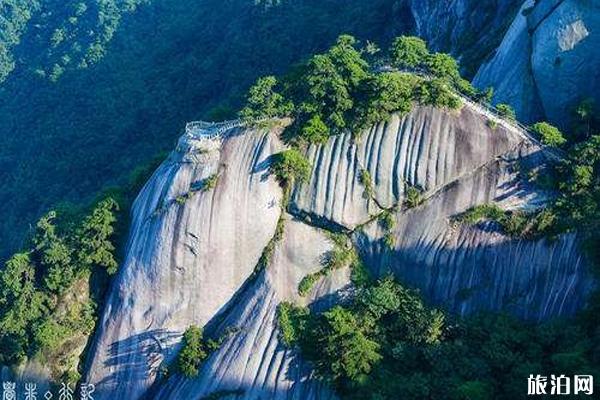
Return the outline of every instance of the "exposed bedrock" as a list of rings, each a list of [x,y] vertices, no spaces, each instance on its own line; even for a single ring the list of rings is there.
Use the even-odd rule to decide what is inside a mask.
[[[317,300],[316,307],[326,307],[334,303],[338,296],[343,296],[349,282],[348,269],[339,270],[319,282],[309,299],[300,299],[296,292],[299,282],[305,275],[319,270],[322,258],[332,247],[324,234],[316,229],[288,218],[282,241],[278,244],[268,267],[235,296],[229,309],[220,323],[221,328],[234,328],[234,332],[204,364],[197,378],[191,379],[175,376],[163,385],[152,398],[163,400],[187,398],[200,399],[213,394],[231,394],[228,398],[241,398],[250,400],[269,399],[325,400],[335,398],[331,390],[323,383],[313,378],[310,367],[298,357],[297,352],[286,348],[279,342],[276,315],[277,305],[282,301],[289,300],[299,303],[310,303]]]
[[[442,2],[438,0],[405,0],[409,5],[415,25],[415,33],[427,40],[431,48],[437,51],[450,52],[460,58],[463,67],[469,76],[475,73],[476,67],[480,65],[482,60],[497,47],[508,26],[513,18],[522,0],[448,0]]]
[[[426,191],[433,191],[482,165],[513,148],[524,139],[500,125],[495,128],[489,128],[487,118],[466,105],[459,111],[448,111],[427,107],[417,107],[406,116],[395,115],[387,122],[378,124],[363,134],[358,143],[353,144],[350,134],[333,137],[326,145],[311,146],[307,153],[313,165],[312,175],[309,182],[296,188],[292,202],[292,209],[300,213],[306,214],[315,220],[323,219],[350,229],[367,221],[370,215],[382,210],[377,206],[388,208],[402,201],[407,185],[415,186]],[[361,169],[367,170],[372,178],[376,203],[365,196],[365,187],[360,181]]]
[[[158,169],[139,195],[133,209],[133,218],[126,259],[111,289],[89,359],[87,380],[96,385],[97,399],[138,399],[154,381],[161,362],[167,365],[171,361],[184,330],[193,324],[202,326],[223,308],[252,272],[264,248],[273,235],[280,212],[281,189],[276,181],[267,174],[268,158],[281,147],[277,134],[252,131],[236,132],[220,144],[219,140],[197,140],[190,136],[184,136],[175,151]],[[205,185],[212,176],[219,176],[215,189],[206,189]]]
[[[545,119],[564,127],[568,127],[571,120],[574,107],[583,99],[588,98],[600,99],[600,55],[597,50],[600,46],[600,3],[595,1],[567,0],[556,0],[540,1],[533,7],[534,2],[529,0],[524,3],[522,11],[516,18],[492,59],[483,65],[476,76],[474,83],[481,87],[492,86],[496,88],[494,101],[510,103],[514,106],[520,119],[529,122]]]
[[[529,319],[540,320],[558,316],[572,315],[583,306],[592,287],[592,278],[587,272],[582,254],[574,234],[564,235],[555,240],[530,240],[507,237],[494,222],[481,223],[476,226],[466,226],[454,221],[457,215],[476,205],[494,202],[506,209],[534,208],[545,201],[545,196],[520,179],[517,164],[538,163],[541,156],[535,146],[528,145],[511,154],[507,154],[501,159],[493,161],[441,190],[420,206],[396,215],[396,226],[392,232],[395,242],[391,249],[384,243],[382,229],[376,220],[354,235],[369,266],[377,275],[392,272],[414,287],[419,288],[428,300],[445,308],[463,315],[479,310],[505,311]]]
[[[524,170],[547,163],[545,152],[515,131],[492,123],[477,108],[467,105],[455,112],[418,107],[404,117],[397,115],[365,132],[356,144],[349,135],[334,137],[324,146],[312,146],[306,151],[313,164],[312,179],[294,189],[284,231],[265,270],[256,272],[257,261],[275,234],[281,212],[282,190],[268,171],[272,154],[284,149],[276,127],[269,132],[238,128],[228,131],[224,140],[183,136],[176,151],[158,169],[136,200],[126,260],[113,284],[99,328],[90,351],[85,380],[96,384],[98,398],[150,399],[203,398],[207,396],[228,394],[241,399],[332,399],[333,393],[312,377],[310,369],[297,354],[279,344],[275,308],[284,299],[316,308],[329,307],[351,292],[348,269],[342,269],[319,281],[306,300],[296,295],[300,279],[321,269],[323,257],[333,246],[318,225],[353,232],[353,238],[371,271],[379,275],[391,270],[410,285],[421,288],[427,299],[462,314],[484,309],[505,310],[532,320],[572,314],[583,305],[592,284],[573,234],[552,242],[515,239],[504,236],[492,223],[471,227],[452,224],[452,217],[475,205],[496,201],[504,209],[540,207],[549,196],[520,178]],[[198,377],[190,380],[174,373],[165,381],[157,381],[159,368],[172,366],[180,346],[181,334],[191,325],[205,326],[212,337],[231,331],[222,346],[206,360]],[[395,246],[390,250],[383,246],[384,233],[374,217],[389,207],[396,206]],[[411,210],[402,206],[406,184],[423,188],[425,203]],[[367,197],[359,176],[363,169],[371,173],[373,190]],[[214,189],[207,186],[218,175]]]

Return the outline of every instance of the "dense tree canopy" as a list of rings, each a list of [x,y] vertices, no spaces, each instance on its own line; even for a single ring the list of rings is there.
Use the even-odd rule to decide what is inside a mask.
[[[295,144],[310,143],[324,143],[329,136],[349,131],[358,136],[368,127],[376,123],[388,120],[393,112],[408,113],[415,102],[438,107],[458,108],[462,104],[454,91],[467,88],[473,93],[473,88],[460,77],[457,62],[447,54],[436,53],[430,54],[424,41],[411,37],[399,37],[390,50],[393,55],[394,65],[401,65],[404,59],[411,65],[418,62],[418,66],[428,70],[433,75],[433,79],[408,72],[398,71],[379,72],[376,66],[380,61],[372,57],[379,52],[372,50],[374,44],[368,41],[364,48],[359,48],[360,43],[353,36],[341,35],[330,49],[324,53],[315,55],[283,79],[280,90],[276,92],[277,80],[273,77],[262,78],[249,91],[246,106],[239,115],[246,120],[272,118],[276,116],[291,116],[294,121],[289,130]]]
[[[44,352],[55,351],[59,345],[73,336],[92,333],[95,322],[95,305],[91,295],[68,305],[69,313],[58,312],[64,294],[78,290],[73,288],[81,279],[85,285],[93,272],[103,271],[114,272],[116,268],[113,239],[116,205],[115,201],[109,198],[97,203],[90,213],[72,227],[69,223],[57,224],[58,213],[52,210],[38,221],[29,249],[11,256],[0,273],[0,364],[15,364]]]

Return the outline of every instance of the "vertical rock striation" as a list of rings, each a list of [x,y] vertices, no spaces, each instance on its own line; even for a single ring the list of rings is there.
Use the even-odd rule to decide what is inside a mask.
[[[585,305],[585,300],[592,287],[592,279],[585,267],[585,263],[574,234],[564,235],[555,240],[514,238],[504,235],[495,223],[489,222],[471,226],[462,225],[453,218],[474,206],[493,202],[506,209],[538,207],[546,198],[520,178],[517,164],[526,162],[525,158],[537,158],[541,156],[535,146],[528,146],[490,163],[461,178],[437,193],[419,207],[396,214],[396,226],[392,232],[396,243],[389,249],[382,239],[385,233],[375,220],[355,235],[369,266],[378,274],[392,272],[407,282],[421,290],[427,299],[451,311],[464,315],[480,310],[506,311],[524,318],[538,320],[573,314]]]
[[[159,366],[172,360],[182,332],[193,323],[202,326],[223,308],[252,272],[264,248],[273,235],[280,212],[279,204],[282,194],[278,184],[266,172],[269,156],[281,147],[277,134],[252,131],[231,132],[221,145],[219,139],[200,139],[185,135],[178,147],[159,168],[142,191],[134,205],[132,226],[126,259],[112,287],[89,360],[87,380],[97,386],[98,399],[117,398],[138,399],[155,380]],[[204,186],[212,176],[219,176],[215,189],[208,189]]]
[[[415,186],[427,192],[434,191],[513,148],[524,139],[501,126],[491,128],[486,117],[466,105],[459,111],[447,111],[430,107],[417,107],[405,117],[394,113],[390,121],[381,123],[364,133],[357,143],[353,143],[350,134],[333,137],[326,145],[311,146],[307,154],[314,167],[310,182],[297,188],[293,195],[292,207],[296,212],[305,214],[317,219],[322,219],[352,229],[368,220],[370,216],[382,210],[376,205],[387,208],[403,201],[407,185]],[[374,191],[374,201],[365,196],[365,187],[360,181],[361,170],[366,170],[372,178]]]
[[[600,45],[600,3],[593,1],[563,0],[535,1],[527,0],[512,25],[492,59],[481,66],[474,80],[475,85],[482,87],[492,86],[496,88],[495,101],[513,104],[520,119],[530,122],[546,119],[559,126],[568,127],[575,107],[582,99],[589,98],[600,100],[600,53],[596,50]]]
[[[322,302],[332,304],[339,291],[343,292],[349,281],[348,270],[339,270],[319,283],[310,299],[300,299],[296,292],[299,282],[305,275],[319,270],[322,257],[332,248],[324,234],[316,229],[292,220],[287,220],[282,242],[278,244],[267,268],[238,295],[220,325],[224,327],[234,328],[234,332],[204,364],[197,378],[187,379],[177,375],[163,385],[153,398],[160,400],[182,399],[192,393],[199,399],[218,394],[232,394],[231,398],[241,398],[251,400],[269,399],[286,400],[327,400],[336,398],[328,387],[314,378],[308,365],[300,359],[297,352],[286,348],[279,342],[276,313],[277,305],[283,301],[294,301],[298,303],[309,303],[321,299],[320,307],[326,306]]]
[[[294,352],[279,344],[275,310],[281,301],[288,300],[318,308],[330,307],[352,291],[347,268],[319,281],[307,300],[296,295],[301,278],[322,268],[321,261],[332,245],[317,226],[349,231],[369,267],[376,275],[391,271],[406,282],[421,289],[428,299],[462,315],[479,310],[505,310],[534,321],[573,313],[583,306],[592,284],[575,235],[567,235],[552,241],[506,237],[492,222],[467,227],[456,223],[453,217],[475,205],[494,202],[504,209],[537,208],[546,203],[549,195],[528,183],[522,171],[549,162],[543,149],[507,124],[489,123],[489,117],[479,107],[467,104],[458,112],[418,106],[406,116],[397,115],[365,132],[356,143],[349,134],[331,138],[327,144],[307,148],[307,155],[313,164],[311,180],[294,188],[284,230],[265,269],[255,270],[258,260],[274,237],[281,210],[282,190],[268,173],[271,155],[282,149],[278,127],[269,133],[235,128],[223,140],[185,136],[169,159],[157,170],[136,201],[127,257],[112,288],[88,364],[88,380],[97,385],[99,398],[158,399],[229,397],[244,399],[333,399],[333,393],[313,378],[310,367]],[[229,332],[222,346],[205,361],[197,379],[186,379],[176,374],[165,380],[157,380],[159,367],[172,365],[184,330],[192,324],[204,326],[213,337]],[[406,184],[422,188],[425,202],[410,210],[404,205]],[[376,218],[384,209],[393,213],[396,223],[391,232],[383,231]],[[358,178],[366,170],[372,178],[372,191]],[[204,191],[205,184],[218,175],[217,187]],[[383,239],[391,233],[395,242],[390,249]]]

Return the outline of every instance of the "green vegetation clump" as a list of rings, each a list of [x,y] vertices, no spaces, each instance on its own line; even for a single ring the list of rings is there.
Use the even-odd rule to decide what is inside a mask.
[[[309,294],[313,287],[324,274],[322,271],[316,272],[318,273],[309,274],[302,278],[299,284],[298,289],[298,294],[301,296],[305,296]]]
[[[0,84],[15,70],[15,53],[21,55],[15,48],[23,40],[28,41],[28,45],[35,48],[34,55],[28,55],[32,71],[35,70],[38,77],[46,78],[55,83],[67,69],[83,69],[100,61],[105,54],[107,45],[112,39],[119,25],[123,15],[134,11],[138,5],[147,0],[129,0],[124,2],[115,0],[80,0],[54,10],[40,1],[5,0],[2,5],[0,17]],[[26,28],[30,20],[35,21],[35,38],[28,37]]]
[[[57,377],[74,369],[64,357],[69,356],[69,351],[74,351],[72,344],[92,333],[96,320],[96,297],[102,294],[99,288],[97,293],[89,293],[90,278],[96,280],[98,286],[118,269],[113,241],[118,205],[112,198],[100,200],[87,215],[80,219],[51,211],[38,221],[29,248],[12,256],[0,272],[0,364],[17,365],[32,357],[45,359]]]
[[[401,36],[396,38],[392,44],[390,50],[390,56],[393,65],[401,69],[408,68],[408,69],[421,67],[426,61],[430,54],[426,43],[422,38],[411,36]]]
[[[553,209],[547,208],[531,212],[527,212],[520,210],[506,211],[494,204],[484,204],[472,208],[458,217],[456,220],[461,223],[472,225],[480,222],[486,220],[494,221],[500,225],[505,234],[515,237],[534,238],[547,234],[551,231],[557,217]]]
[[[315,55],[278,83],[275,77],[262,78],[250,90],[246,107],[242,111],[241,116],[248,120],[288,116],[293,117],[293,123],[288,129],[288,136],[294,144],[325,143],[329,136],[351,131],[356,138],[367,128],[377,123],[388,120],[393,113],[409,113],[415,101],[427,105],[457,109],[462,105],[460,99],[453,91],[458,90],[473,96],[479,94],[469,83],[460,77],[458,64],[450,55],[439,53],[429,53],[425,41],[412,37],[398,37],[390,49],[393,65],[400,68],[409,68],[416,71],[378,71],[371,63],[372,56],[377,53],[370,42],[366,44],[371,50],[357,48],[359,43],[353,36],[341,35],[333,46],[324,53]],[[433,77],[420,76],[421,69]],[[374,60],[376,66],[380,61]]]
[[[424,200],[423,199],[423,195],[422,191],[418,188],[413,186],[407,185],[405,195],[404,205],[409,208],[414,208],[422,204]]]
[[[320,115],[315,114],[307,121],[301,129],[300,136],[302,138],[310,143],[325,144],[330,136],[330,130],[326,124],[323,121]]]
[[[516,113],[514,109],[509,105],[507,104],[501,103],[496,105],[496,108],[500,116],[501,116],[511,121],[516,121]]]
[[[428,105],[438,108],[444,108],[444,107],[455,110],[460,108],[462,105],[460,98],[453,92],[450,85],[445,79],[435,78],[430,80],[426,80],[416,88],[416,96],[421,104]]]
[[[372,178],[368,170],[364,169],[361,169],[359,173],[359,181],[363,186],[364,187],[363,196],[364,199],[372,199],[374,195],[374,187],[373,183]]]
[[[332,384],[342,399],[397,399],[398,393],[403,393],[412,398],[433,398],[443,400],[482,398],[509,400],[522,397],[523,379],[536,371],[564,370],[569,374],[594,374],[597,370],[596,352],[597,338],[590,340],[588,334],[598,329],[592,310],[588,318],[572,321],[552,321],[539,324],[527,323],[506,315],[487,313],[466,318],[450,317],[424,303],[418,293],[405,287],[390,276],[359,288],[349,302],[322,313],[302,313],[301,322],[293,325],[293,342],[300,347],[303,356],[313,363],[318,377]]]
[[[600,169],[600,136],[591,136],[587,141],[575,145],[566,159],[557,168],[555,181],[559,194],[551,210],[556,214],[556,220],[553,227],[556,232],[564,232],[577,231],[584,240],[586,248],[594,261],[595,265],[600,265],[600,241],[597,234],[600,228]]]
[[[295,149],[291,149],[275,154],[270,169],[271,173],[274,174],[282,185],[287,186],[294,182],[302,182],[310,179],[311,167],[310,163],[301,152]]]
[[[310,311],[306,308],[298,307],[291,303],[287,302],[283,302],[278,305],[277,312],[277,318],[279,330],[279,336],[281,340],[285,345],[290,347],[296,345],[299,339],[300,334],[305,328],[305,324]]]
[[[312,289],[318,280],[329,275],[333,271],[349,266],[351,269],[351,277],[354,284],[360,287],[369,280],[369,274],[361,260],[357,251],[347,236],[341,233],[329,233],[329,238],[333,245],[333,249],[325,254],[322,263],[322,268],[317,272],[308,275],[303,278],[299,284],[298,293],[302,296],[306,296]]]
[[[183,375],[189,378],[192,378],[198,375],[200,366],[204,360],[208,357],[208,349],[203,337],[203,332],[201,328],[196,326],[190,326],[185,332],[183,336],[183,346],[178,355],[177,362],[179,369]]]
[[[287,116],[291,113],[293,106],[290,102],[286,101],[282,95],[276,91],[277,79],[273,76],[266,76],[258,79],[255,85],[250,88],[247,97],[247,104],[240,112],[240,117],[244,120],[250,122],[257,119],[283,117]]]
[[[355,299],[348,306],[338,306],[321,314],[311,314],[303,315],[302,325],[298,323],[294,335],[301,348],[304,355],[315,364],[318,375],[326,380],[359,382],[363,381],[383,359],[384,348],[387,344],[385,339],[388,333],[381,324],[385,321],[393,322],[389,338],[401,338],[409,343],[436,343],[440,337],[440,325],[444,324],[437,312],[427,310],[414,294],[398,285],[392,278],[388,278],[360,288]]]
[[[201,189],[204,193],[205,192],[215,189],[218,183],[219,178],[219,174],[216,173],[211,175],[203,181],[203,184]]]
[[[396,221],[393,214],[393,210],[385,210],[378,216],[378,220],[379,224],[384,231],[384,235],[383,240],[384,243],[388,249],[392,249],[395,244],[395,237],[392,231],[396,225]]]
[[[541,142],[546,145],[555,147],[559,147],[565,144],[566,140],[561,131],[557,128],[546,122],[541,122],[534,124],[531,128],[532,132],[536,134],[540,139]]]

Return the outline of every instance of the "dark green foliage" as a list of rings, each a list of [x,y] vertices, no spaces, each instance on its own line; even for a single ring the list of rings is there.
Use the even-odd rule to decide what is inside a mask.
[[[323,277],[328,276],[332,271],[346,267],[350,267],[352,271],[353,281],[356,285],[360,286],[369,279],[367,271],[361,261],[357,251],[354,247],[349,239],[346,235],[339,233],[329,233],[329,238],[333,245],[333,249],[326,253],[322,261],[322,269],[317,272],[308,275],[303,278],[299,284],[298,292],[302,297],[309,293],[316,282]]]
[[[416,88],[416,96],[420,103],[433,106],[439,108],[459,109],[461,107],[462,103],[460,99],[452,90],[451,86],[446,80],[438,78],[430,80],[426,80]]]
[[[201,190],[202,192],[206,192],[215,189],[217,185],[219,178],[219,174],[213,174],[206,178],[203,182],[203,184]]]
[[[419,37],[409,36],[401,36],[395,39],[390,49],[390,55],[392,64],[400,69],[407,68],[412,69],[422,67],[425,63],[429,54],[426,42]]]
[[[323,121],[319,114],[314,114],[304,123],[300,131],[300,137],[305,140],[309,143],[315,143],[322,144],[326,143],[330,135],[330,131],[327,125]]]
[[[412,75],[398,72],[384,72],[384,73],[373,75],[366,80],[359,95],[359,99],[353,118],[353,129],[357,136],[361,130],[380,122],[389,120],[392,113],[398,112],[404,114],[411,111],[413,103],[413,94],[415,86],[418,80]]]
[[[276,244],[280,242],[283,238],[284,231],[285,227],[285,212],[287,208],[287,205],[289,193],[289,187],[286,187],[284,191],[284,199],[282,199],[281,211],[282,212],[278,221],[276,227],[274,235],[264,249],[255,268],[254,275],[262,271],[268,267],[271,261],[275,248]]]
[[[600,119],[595,102],[593,98],[586,98],[581,101],[574,110],[574,120],[573,135],[569,139],[572,141],[578,141],[588,139],[592,134],[596,134],[600,132]]]
[[[86,285],[90,273],[116,270],[115,248],[111,241],[114,232],[116,204],[111,198],[100,201],[83,219],[57,223],[59,214],[53,211],[38,220],[29,250],[13,255],[0,272],[0,363],[10,365],[22,362],[25,358],[55,351],[69,339],[79,335],[90,335],[95,323],[95,303],[86,293],[82,295],[80,285]],[[62,303],[64,297],[72,297],[66,305]]]
[[[306,275],[300,282],[298,286],[298,294],[301,296],[305,296],[309,294],[313,287],[324,274],[320,271],[319,272],[311,274]]]
[[[501,116],[509,120],[514,121],[516,120],[516,113],[514,109],[509,105],[507,104],[501,103],[496,105],[496,108],[500,116]]]
[[[90,206],[99,192],[113,186],[126,184],[131,171],[153,159],[157,153],[171,149],[187,121],[197,120],[234,119],[247,90],[260,76],[279,74],[317,52],[323,52],[343,31],[387,45],[396,33],[410,28],[405,6],[397,7],[388,0],[360,1],[330,1],[302,0],[265,8],[247,0],[205,0],[148,0],[131,12],[136,1],[76,0],[43,2],[35,0],[5,0],[0,15],[0,40],[19,44],[0,45],[0,69],[14,62],[16,69],[0,87],[0,202],[4,205],[0,211],[0,262],[4,261],[21,246],[28,231],[45,211],[67,202]],[[65,71],[56,83],[50,83],[49,76],[56,63]],[[89,51],[95,66],[79,70],[79,63]],[[64,40],[53,48],[51,38],[58,29],[65,33]],[[111,32],[110,45],[93,46]],[[125,214],[130,210],[119,201]],[[72,51],[77,44],[81,45],[81,51]],[[128,215],[120,219],[125,225]],[[380,23],[388,19],[394,23]]]
[[[282,95],[276,92],[277,79],[273,76],[266,76],[258,79],[257,83],[251,87],[247,96],[247,105],[240,111],[240,117],[249,122],[259,119],[269,119],[279,117],[284,117],[289,115],[293,109],[293,105],[284,99]]]
[[[178,355],[177,361],[179,369],[183,375],[189,378],[192,378],[197,376],[199,372],[199,368],[202,363],[208,356],[208,352],[203,337],[203,332],[201,328],[194,326],[190,326],[185,332],[183,338],[183,346]]]
[[[397,337],[411,343],[437,343],[441,334],[440,325],[443,321],[436,312],[427,310],[413,292],[406,290],[389,277],[376,283],[365,285],[360,289],[355,300],[349,306],[338,306],[320,315],[312,315],[295,332],[295,336],[300,338],[299,342],[304,353],[314,363],[321,377],[336,382],[364,382],[368,375],[382,359],[387,341],[386,337]],[[384,328],[383,320],[394,324]]]
[[[288,185],[294,182],[302,182],[307,180],[310,178],[311,166],[309,162],[301,152],[295,149],[291,149],[275,154],[270,170],[277,178],[281,184]]]
[[[363,186],[364,187],[363,196],[364,199],[372,199],[374,195],[374,188],[372,179],[370,174],[368,170],[362,168],[359,172],[359,181]]]
[[[385,230],[388,231],[392,230],[395,226],[396,222],[392,211],[386,210],[380,214],[378,218],[380,226]]]
[[[425,63],[427,69],[434,77],[452,82],[460,78],[460,74],[458,64],[456,60],[451,55],[443,53],[436,53],[428,56]]]
[[[340,306],[337,306],[321,315],[320,324],[316,339],[319,347],[323,353],[323,359],[316,363],[323,376],[329,376],[333,379],[346,378],[352,380],[357,380],[370,372],[374,364],[381,359],[380,346],[370,335],[371,327],[350,311]]]
[[[575,146],[569,154],[568,158],[558,167],[558,188],[560,195],[554,204],[554,210],[558,216],[556,224],[558,231],[572,231],[576,230],[585,238],[588,251],[598,265],[600,261],[600,242],[597,234],[600,227],[600,172],[600,136],[591,136],[588,140]]]
[[[493,221],[499,224],[503,230],[505,234],[515,237],[521,237],[533,239],[554,232],[554,225],[557,219],[556,212],[551,208],[547,208],[531,212],[527,212],[519,210],[510,211],[506,211],[494,204],[484,204],[472,208],[455,219],[459,222],[472,225],[485,220]]]
[[[543,144],[550,146],[557,147],[561,146],[567,142],[563,135],[561,131],[557,128],[548,123],[544,122],[540,122],[535,124],[531,128],[532,132],[538,136]]]
[[[302,120],[302,114],[312,115],[317,114],[328,127],[331,133],[338,133],[348,127],[347,114],[355,105],[354,95],[364,80],[369,76],[368,65],[356,48],[356,39],[348,35],[341,35],[336,42],[326,53],[315,55],[310,59],[305,67],[302,75],[290,85],[297,87],[293,90],[297,97],[293,99],[294,103],[299,105],[299,119]]]
[[[78,241],[78,248],[77,257],[81,267],[89,269],[95,267],[105,268],[108,274],[112,275],[116,273],[118,265],[114,255],[115,248],[111,242],[111,238],[114,232],[114,225],[116,221],[115,213],[120,209],[115,200],[109,198],[99,202],[90,215],[85,218],[82,225],[76,234]]]
[[[423,77],[410,72],[378,72],[369,62],[378,65],[379,61],[372,60],[374,52],[362,52],[357,49],[358,43],[354,37],[342,34],[327,52],[315,55],[304,64],[294,70],[284,79],[282,97],[273,90],[277,82],[274,77],[262,78],[248,96],[249,104],[242,112],[243,116],[271,118],[276,115],[274,103],[295,104],[292,114],[294,122],[287,132],[292,144],[325,143],[329,136],[349,131],[357,138],[367,128],[377,123],[388,120],[393,113],[409,113],[415,101],[428,105],[458,109],[461,105],[459,97],[455,94],[456,90],[472,97],[479,94],[468,81],[461,78],[456,61],[449,55],[440,53],[430,54],[423,40],[412,37],[401,37],[396,40],[390,51],[393,55],[393,64],[403,68],[425,68],[434,78]],[[369,55],[367,61],[362,55]],[[260,109],[272,111],[252,111]]]
[[[418,188],[413,186],[407,185],[406,187],[404,203],[406,207],[411,208],[417,207],[423,203],[423,196],[422,191]]]
[[[298,307],[288,302],[283,302],[278,305],[277,312],[277,316],[280,339],[286,346],[290,347],[296,345],[299,339],[299,335],[304,331],[309,314],[309,310],[306,308]]]
[[[135,10],[137,5],[147,0],[130,0],[126,1],[108,0],[83,0],[54,3],[52,7],[39,1],[8,0],[3,2],[0,16],[0,83],[6,79],[15,67],[15,56],[25,56],[18,46],[22,40],[31,50],[25,53],[28,68],[39,77],[46,78],[55,83],[66,70],[83,69],[100,61],[104,55],[108,44],[119,26],[122,16]],[[26,26],[35,22],[35,35],[27,35]]]
[[[446,322],[447,318],[439,311],[431,309],[422,302],[417,294],[388,277],[359,290],[353,300],[345,306],[338,306],[326,313],[303,316],[303,323],[294,333],[304,356],[313,362],[322,378],[331,382],[342,399],[398,399],[398,392],[411,398],[430,398],[438,400],[481,399],[511,400],[523,397],[527,377],[531,374],[549,375],[557,369],[569,375],[598,373],[597,339],[591,341],[582,324],[575,321],[556,321],[534,325],[503,315],[485,314]],[[592,323],[593,329],[597,329],[597,323]]]

